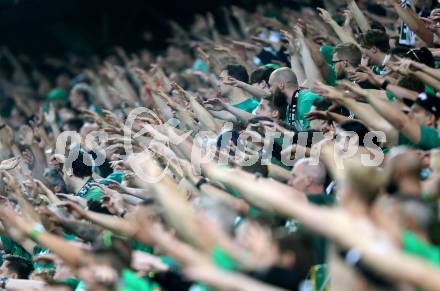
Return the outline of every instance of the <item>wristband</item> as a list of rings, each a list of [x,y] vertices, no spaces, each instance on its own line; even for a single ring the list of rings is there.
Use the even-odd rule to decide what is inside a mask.
[[[30,232],[29,236],[33,241],[37,242],[39,235],[45,230],[42,224],[35,223],[32,228],[31,232]]]
[[[382,83],[381,88],[384,90],[386,90],[387,86],[391,83],[390,82],[389,80],[386,80]]]

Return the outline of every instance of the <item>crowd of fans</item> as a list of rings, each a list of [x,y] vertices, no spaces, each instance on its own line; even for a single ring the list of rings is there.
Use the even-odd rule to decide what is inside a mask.
[[[440,290],[440,161],[438,121],[440,114],[440,11],[435,0],[331,1],[320,9],[307,1],[291,1],[294,7],[260,4],[254,12],[234,6],[223,8],[221,29],[212,14],[198,15],[188,30],[171,21],[173,36],[166,51],[159,55],[146,50],[127,52],[120,46],[104,57],[66,54],[64,58],[49,57],[39,62],[4,48],[0,50],[0,175],[0,234],[1,250],[0,289],[13,290],[304,290]]]

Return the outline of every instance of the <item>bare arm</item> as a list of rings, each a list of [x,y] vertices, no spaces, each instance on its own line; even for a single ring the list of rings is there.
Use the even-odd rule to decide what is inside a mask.
[[[363,33],[365,33],[369,30],[371,29],[371,28],[367,19],[363,13],[359,8],[355,0],[350,0],[348,4],[348,7],[352,14],[356,22]]]
[[[302,58],[302,62],[306,76],[307,81],[309,89],[317,81],[324,81],[320,71],[318,67],[315,63],[313,59],[312,55],[301,29],[297,26],[296,31],[297,38],[300,44],[300,53]]]
[[[400,6],[400,0],[389,0],[397,13],[402,20],[418,37],[428,44],[433,44],[434,36],[432,32],[428,29],[424,23],[416,13],[415,11],[409,8],[404,8]]]
[[[8,279],[6,283],[5,289],[8,290],[44,290],[46,286],[46,282],[38,280],[12,279]]]
[[[325,10],[321,8],[317,8],[320,13],[321,18],[328,24],[329,24],[334,31],[342,42],[347,43],[353,43],[357,45],[359,45],[358,44],[354,38],[341,27],[334,21],[328,11]]]
[[[382,117],[398,131],[404,134],[412,143],[419,144],[421,132],[420,127],[414,120],[412,120],[397,107],[391,102],[378,98],[376,98],[362,89],[355,87],[351,84],[345,81],[344,85],[346,88],[357,94],[365,99]]]
[[[440,83],[439,79],[437,79],[426,73],[421,71],[417,71],[412,73],[413,75],[425,84],[430,86],[434,88],[436,91],[440,91]]]

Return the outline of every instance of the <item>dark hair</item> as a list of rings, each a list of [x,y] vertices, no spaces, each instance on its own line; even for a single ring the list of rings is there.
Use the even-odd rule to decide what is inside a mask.
[[[84,124],[84,123],[83,119],[76,117],[75,117],[66,121],[65,124],[69,126],[69,128],[75,131],[79,132]]]
[[[87,202],[87,206],[88,210],[99,213],[111,215],[113,213],[110,213],[108,209],[105,207],[103,207],[101,201],[95,200],[88,200]]]
[[[409,50],[405,55],[405,57],[417,62],[422,63],[432,68],[435,68],[435,61],[433,56],[431,52],[428,48],[424,47],[421,47],[423,48]]]
[[[230,64],[226,66],[225,69],[228,73],[228,75],[240,81],[247,83],[249,82],[249,76],[244,66],[237,64]]]
[[[60,192],[63,193],[67,193],[67,187],[61,173],[56,169],[52,168],[46,168],[44,172],[44,177],[52,188],[59,186],[60,188]]]
[[[273,94],[271,100],[270,98],[269,106],[275,110],[278,110],[279,114],[279,119],[281,120],[285,120],[287,115],[286,109],[288,106],[286,95],[280,92],[277,94],[279,92],[275,92],[277,93]]]
[[[381,30],[377,29],[372,29],[361,35],[361,45],[368,48],[375,47],[377,47],[381,52],[386,53],[390,50],[389,39],[389,37],[387,33]]]
[[[271,74],[274,70],[273,68],[262,66],[264,67],[261,67],[252,72],[250,76],[250,84],[261,83],[259,82],[265,81],[267,84],[269,80]]]
[[[80,150],[78,154],[78,157],[73,161],[71,166],[72,166],[73,175],[81,178],[91,176],[93,172],[91,164],[92,164],[92,160],[90,155],[88,154],[84,154],[82,150]]]
[[[389,50],[389,53],[392,55],[400,57],[405,57],[409,50],[409,48],[404,46],[397,46]]]
[[[311,239],[303,234],[297,233],[282,233],[277,239],[278,246],[280,253],[291,252],[295,254],[295,259],[294,270],[300,273],[297,275],[301,278],[307,277],[311,267],[315,264],[314,259],[314,252],[312,246]]]
[[[31,262],[19,256],[9,256],[4,258],[4,259],[7,264],[7,269],[12,273],[16,273],[19,280],[20,279],[28,279],[30,275],[34,268]]]
[[[364,146],[364,139],[366,135],[369,131],[368,127],[358,120],[351,119],[342,122],[337,125],[337,127],[344,131],[350,132],[354,132],[358,135],[359,139],[359,146]]]
[[[417,78],[410,76],[404,76],[400,78],[399,78],[397,82],[397,85],[409,90],[414,91],[419,93],[424,91],[425,87],[423,82],[422,82]]]

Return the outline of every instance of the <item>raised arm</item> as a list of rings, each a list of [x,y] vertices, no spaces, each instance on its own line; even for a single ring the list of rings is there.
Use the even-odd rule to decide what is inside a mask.
[[[265,90],[257,86],[252,85],[235,79],[231,77],[227,77],[229,78],[224,82],[225,85],[229,85],[237,87],[247,92],[254,97],[258,99],[265,99],[269,98],[271,94],[269,90]]]
[[[324,96],[345,106],[370,128],[384,132],[386,135],[388,144],[395,144],[397,140],[398,133],[396,129],[382,116],[376,112],[374,108],[368,104],[358,102],[352,99],[344,97],[344,93],[330,86],[318,83],[315,87],[315,91],[317,91],[320,95]],[[367,94],[365,90],[359,89],[362,90],[362,94]]]
[[[420,140],[421,134],[420,126],[416,122],[410,118],[391,102],[378,98],[369,94],[365,91],[347,82],[344,82],[344,86],[348,89],[362,97],[387,121],[398,131],[404,134],[409,140],[415,144],[418,144]]]
[[[310,50],[304,36],[302,31],[299,26],[296,26],[295,32],[299,42],[300,52],[302,58],[302,62],[305,72],[308,85],[309,89],[316,81],[324,81],[320,71],[318,67],[315,63]]]
[[[425,24],[416,13],[414,9],[401,7],[400,0],[387,0],[392,5],[399,16],[406,25],[421,39],[427,44],[432,45],[434,41],[434,36],[432,32],[427,28]]]
[[[355,39],[334,21],[328,11],[324,9],[320,8],[318,8],[319,13],[321,18],[332,28],[339,38],[343,43],[353,43],[357,45],[359,45],[358,44]]]
[[[357,4],[356,1],[352,0],[349,0],[348,4],[348,8],[351,12],[357,24],[363,33],[365,33],[369,30],[371,29],[371,28],[368,21],[366,17],[360,9]]]

